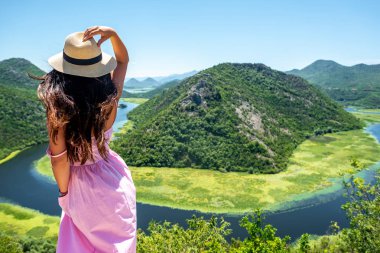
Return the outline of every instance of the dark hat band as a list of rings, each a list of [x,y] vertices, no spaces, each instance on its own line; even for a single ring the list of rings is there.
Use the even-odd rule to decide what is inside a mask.
[[[69,56],[63,51],[63,59],[72,64],[79,65],[91,65],[100,62],[102,59],[102,53],[99,55],[93,58],[87,59],[81,59],[73,58]]]

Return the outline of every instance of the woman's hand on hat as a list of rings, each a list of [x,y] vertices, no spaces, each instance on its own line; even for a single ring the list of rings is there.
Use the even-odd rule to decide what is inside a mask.
[[[100,35],[101,37],[98,41],[97,43],[98,47],[105,41],[111,37],[116,34],[116,32],[113,28],[104,26],[95,26],[87,28],[84,32],[83,40],[83,42],[91,38],[96,35]]]

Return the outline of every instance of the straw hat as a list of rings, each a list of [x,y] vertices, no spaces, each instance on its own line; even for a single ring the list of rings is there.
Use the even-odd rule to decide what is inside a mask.
[[[57,54],[52,56],[48,59],[48,63],[56,70],[63,73],[80,76],[89,77],[98,77],[109,73],[116,68],[117,63],[114,57],[103,52],[101,50],[98,46],[94,38],[89,39],[84,42],[82,41],[84,32],[75,32],[66,37],[63,51]]]

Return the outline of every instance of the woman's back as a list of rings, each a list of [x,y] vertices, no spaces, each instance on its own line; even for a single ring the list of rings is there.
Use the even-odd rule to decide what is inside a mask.
[[[85,164],[77,162],[70,166],[70,181],[68,189],[68,194],[59,198],[59,204],[63,211],[57,247],[57,252],[96,252],[101,250],[101,252],[130,252],[127,250],[136,248],[136,235],[137,227],[136,204],[136,191],[129,168],[118,154],[111,150],[108,145],[112,135],[112,127],[105,132],[107,140],[107,161],[102,157],[97,150],[97,146],[95,138],[92,139],[92,144],[94,161],[87,160]]]
[[[97,146],[97,142],[95,136],[92,136],[91,139],[91,146],[94,160],[89,159],[83,164],[86,165],[92,164],[104,159],[101,155],[99,151]],[[112,133],[112,127],[111,127],[103,133],[106,140],[105,143],[105,147],[107,151],[107,155],[109,152],[109,143],[111,139]],[[80,161],[76,161],[70,164],[73,166],[77,166],[81,165],[81,162]],[[81,155],[78,156],[81,157]]]

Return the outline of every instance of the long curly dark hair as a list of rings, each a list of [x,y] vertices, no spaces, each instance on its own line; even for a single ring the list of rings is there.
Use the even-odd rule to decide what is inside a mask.
[[[53,70],[41,77],[31,76],[30,77],[41,81],[37,90],[37,94],[39,98],[43,103],[46,109],[47,125],[49,132],[49,136],[54,143],[60,127],[65,127],[65,138],[68,158],[71,163],[79,161],[83,164],[89,159],[94,160],[92,146],[92,130],[93,130],[99,152],[102,157],[107,160],[105,132],[105,125],[111,113],[117,97],[117,89],[111,78],[110,74],[94,78],[85,77],[72,75],[59,72],[53,69]]]

